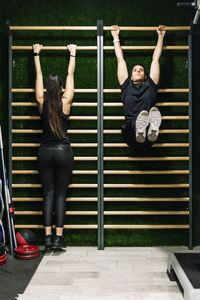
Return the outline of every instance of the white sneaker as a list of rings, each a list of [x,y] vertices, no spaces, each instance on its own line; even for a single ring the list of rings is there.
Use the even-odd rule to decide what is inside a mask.
[[[136,120],[136,141],[140,143],[141,143],[145,142],[146,136],[146,129],[149,124],[149,116],[147,111],[143,110],[144,111],[141,111]]]
[[[162,120],[161,114],[157,107],[152,107],[149,113],[149,118],[150,124],[148,132],[148,140],[151,142],[155,142],[157,140],[159,132],[159,128],[161,124]]]

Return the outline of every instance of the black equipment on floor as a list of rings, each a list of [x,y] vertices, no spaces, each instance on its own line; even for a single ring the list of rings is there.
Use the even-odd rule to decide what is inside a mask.
[[[4,196],[5,200],[4,205],[5,203],[5,207],[7,218],[7,222],[9,241],[9,245],[10,251],[12,255],[14,254],[14,250],[17,246],[15,232],[13,217],[14,217],[14,210],[10,196],[10,194],[8,186],[8,181],[6,177],[6,169],[4,159],[3,147],[3,143],[1,127],[0,125],[0,145],[1,159],[3,176]]]
[[[5,245],[5,233],[3,225],[3,220],[4,208],[5,208],[3,199],[2,194],[2,182],[0,178],[0,242]]]
[[[200,253],[193,253],[195,252],[187,253],[182,252],[180,253],[171,253],[169,256],[168,264],[168,268],[167,272],[168,276],[171,281],[176,281],[182,292],[184,297],[184,300],[199,300],[200,298]]]

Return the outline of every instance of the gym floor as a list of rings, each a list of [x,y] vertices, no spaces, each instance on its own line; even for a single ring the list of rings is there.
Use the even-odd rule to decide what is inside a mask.
[[[146,247],[106,248],[102,252],[93,247],[68,247],[66,252],[53,252],[49,254],[45,254],[24,293],[19,295],[17,300],[115,300],[161,300],[182,300],[183,297],[176,283],[169,280],[167,274],[168,253],[180,251],[187,252],[200,252],[200,247],[196,247],[191,251],[186,247]]]

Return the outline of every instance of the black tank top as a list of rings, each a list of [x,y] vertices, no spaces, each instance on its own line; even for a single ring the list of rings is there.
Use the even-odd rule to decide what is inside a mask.
[[[43,102],[41,117],[42,131],[42,144],[70,144],[69,136],[67,134],[68,116],[69,115],[64,114],[63,111],[63,106],[61,103],[61,107],[59,111],[59,116],[61,119],[61,121],[63,132],[65,136],[65,137],[60,139],[60,138],[55,135],[54,134],[51,129],[50,126],[48,118],[48,113],[47,100]]]

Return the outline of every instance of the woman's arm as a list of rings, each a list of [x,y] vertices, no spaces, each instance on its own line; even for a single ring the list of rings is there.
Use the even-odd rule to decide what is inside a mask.
[[[70,112],[70,110],[74,94],[74,74],[75,66],[76,52],[76,48],[77,46],[73,44],[69,44],[68,46],[67,44],[67,48],[70,53],[70,56],[68,68],[68,73],[66,79],[65,87],[65,91],[62,96],[63,106],[63,112],[68,115]]]
[[[36,73],[35,91],[35,96],[37,101],[39,105],[39,109],[41,112],[43,101],[44,103],[44,94],[43,77],[40,63],[40,59],[39,54],[42,48],[42,45],[38,44],[35,44],[33,45],[34,61]]]
[[[124,59],[122,50],[120,44],[119,35],[120,29],[117,25],[113,25],[113,30],[111,30],[111,33],[113,37],[114,47],[115,53],[117,60],[117,75],[119,84],[122,85],[125,80],[126,80],[128,76],[128,72],[126,63]]]

